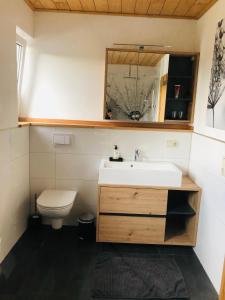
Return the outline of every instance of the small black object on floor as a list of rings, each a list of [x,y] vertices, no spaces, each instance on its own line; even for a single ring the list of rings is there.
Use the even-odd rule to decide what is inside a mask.
[[[112,252],[119,256],[142,257],[162,259],[169,257],[175,260],[183,275],[190,298],[190,300],[218,300],[218,296],[194,252],[191,248],[185,247],[172,247],[144,245],[116,244],[97,244],[93,241],[79,240],[78,235],[78,229],[73,227],[63,227],[62,230],[55,231],[46,226],[39,230],[27,230],[0,266],[0,300],[92,300],[91,296],[93,284],[96,261],[96,257],[102,252]]]
[[[94,275],[95,279],[93,289],[93,297],[96,299],[171,299],[189,299],[184,280],[180,270],[175,261],[172,257],[157,258],[120,255],[116,255],[113,253],[101,253],[97,259],[95,273]]]
[[[95,223],[95,219],[94,215],[90,214],[91,213],[87,213],[82,215],[78,218],[78,233],[79,239],[84,240],[90,240],[94,241],[95,239],[95,233],[96,231],[94,221]]]

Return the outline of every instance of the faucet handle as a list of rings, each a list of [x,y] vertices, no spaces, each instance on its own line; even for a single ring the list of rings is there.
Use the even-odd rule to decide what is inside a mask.
[[[136,148],[135,150],[135,154],[134,157],[135,161],[139,160],[140,159],[141,151],[140,149]]]

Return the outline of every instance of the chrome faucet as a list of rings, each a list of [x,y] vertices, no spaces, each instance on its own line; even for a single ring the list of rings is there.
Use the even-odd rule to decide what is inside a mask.
[[[134,158],[135,161],[139,161],[140,160],[140,156],[141,152],[140,149],[135,149],[135,153]]]

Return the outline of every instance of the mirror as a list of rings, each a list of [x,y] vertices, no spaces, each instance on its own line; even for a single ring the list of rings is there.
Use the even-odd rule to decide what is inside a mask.
[[[197,54],[175,54],[142,50],[114,49],[106,49],[106,68],[105,91],[105,97],[104,118],[108,120],[132,121],[145,122],[186,121],[191,121],[193,112],[193,97],[195,92],[196,68]]]

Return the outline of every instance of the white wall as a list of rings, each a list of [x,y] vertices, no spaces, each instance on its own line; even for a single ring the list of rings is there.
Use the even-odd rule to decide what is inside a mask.
[[[219,293],[225,252],[225,238],[224,240],[225,224],[224,216],[225,208],[225,203],[224,199],[225,195],[225,177],[221,176],[222,158],[225,154],[225,144],[211,139],[194,134],[193,136],[190,163],[190,174],[203,190],[200,214],[200,219],[197,244],[195,251],[212,282]]]
[[[208,12],[208,13],[199,20],[197,24],[198,36],[198,40],[200,51],[200,63],[198,83],[195,119],[195,132],[220,139],[222,142],[197,134],[193,135],[190,163],[190,173],[197,183],[202,187],[203,191],[198,238],[196,252],[207,273],[219,293],[225,250],[225,242],[224,238],[225,226],[224,216],[225,206],[224,198],[225,192],[225,177],[221,176],[222,160],[225,155],[225,131],[222,131],[206,127],[207,103],[209,88],[210,73],[212,62],[213,51],[216,28],[219,20],[225,17],[224,9],[225,5],[225,0],[219,0]]]
[[[36,13],[35,18],[35,39],[29,48],[30,58],[30,63],[26,65],[26,73],[22,97],[23,101],[21,108],[20,115],[30,117],[68,119],[99,120],[103,120],[104,75],[105,69],[105,48],[113,46],[113,43],[144,43],[170,45],[176,50],[192,51],[196,49],[195,45],[196,21],[148,18],[73,14],[63,13]]]
[[[16,67],[16,28],[17,26],[28,35],[32,35],[33,29],[33,13],[22,0],[0,0],[0,97],[0,190],[0,263],[24,231],[26,227],[29,205],[29,128],[17,128],[18,118]]]
[[[134,159],[134,150],[138,147],[142,151],[143,159],[148,160],[171,161],[178,165],[185,173],[188,169],[191,140],[192,133],[176,132],[166,132],[148,131],[115,130],[107,129],[86,129],[42,127],[30,127],[30,175],[31,191],[32,199],[35,193],[40,194],[40,192],[47,188],[68,189],[74,189],[79,192],[79,196],[75,205],[72,213],[68,221],[73,224],[77,216],[80,212],[89,210],[96,214],[97,186],[99,161],[103,158],[107,158],[112,155],[113,149],[113,145],[117,144],[122,155],[126,159]],[[72,140],[72,144],[68,146],[64,145],[54,147],[52,143],[54,133],[67,133],[71,134]],[[167,148],[166,144],[167,140],[173,140],[177,140],[178,146],[174,148]]]
[[[23,0],[0,0],[0,34],[1,38],[0,43],[0,89],[0,129],[4,128],[8,128],[17,126],[18,115],[17,102],[17,92],[16,69],[16,26],[18,26],[22,29],[28,33],[26,34],[32,35],[33,27],[33,14],[31,10],[26,5]]]
[[[24,231],[26,228],[27,220],[29,209],[29,137],[29,130],[28,126],[23,128],[17,128],[5,130],[0,130],[0,209],[0,264],[4,258]]]

